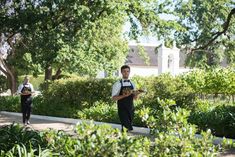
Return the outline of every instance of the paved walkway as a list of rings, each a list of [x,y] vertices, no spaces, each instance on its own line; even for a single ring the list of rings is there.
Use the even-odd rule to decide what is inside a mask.
[[[31,118],[30,120],[31,124],[28,126],[36,130],[44,130],[48,129],[63,130],[67,132],[73,131],[73,124],[66,123],[54,121],[41,119]],[[22,117],[18,116],[4,114],[0,113],[0,126],[14,123],[15,122],[23,125],[22,121]]]
[[[66,118],[62,118],[46,116],[32,115],[30,119],[31,124],[27,127],[30,127],[35,130],[44,130],[48,129],[63,130],[68,133],[73,133],[73,129],[76,123],[81,122],[81,120],[77,119]],[[0,111],[0,126],[14,123],[14,122],[22,124],[22,117],[20,113],[17,113]],[[148,135],[149,133],[149,129],[140,127],[134,127],[134,133],[132,134],[143,135]],[[220,154],[221,157],[235,157],[235,150],[233,149],[231,150],[229,150],[224,153]],[[109,124],[114,128],[119,128],[120,130],[120,125],[116,124],[108,123]],[[213,142],[216,143],[216,144],[220,142],[220,139],[217,139]],[[99,122],[93,122],[96,124],[103,124],[105,123]]]

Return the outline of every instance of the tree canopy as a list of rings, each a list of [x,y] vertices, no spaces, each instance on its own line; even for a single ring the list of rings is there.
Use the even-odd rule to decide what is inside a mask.
[[[235,31],[235,20],[232,16],[234,11],[235,2],[231,0],[191,0],[183,1],[185,0],[180,0],[176,2],[175,9],[175,13],[178,19],[177,20],[185,30],[180,32],[175,31],[175,38],[182,49],[183,48],[187,52],[188,56],[187,64],[193,67],[205,67],[205,65],[216,66],[220,64],[223,60],[227,60],[229,64],[233,64],[235,60],[235,51],[234,47],[235,41],[234,35]]]
[[[234,39],[234,18],[232,18],[234,11],[234,2],[231,0],[175,0],[177,1],[165,0],[161,1],[157,0],[90,0],[86,1],[80,0],[26,0],[22,1],[18,0],[5,0],[0,2],[0,35],[1,47],[5,47],[6,52],[1,50],[0,61],[2,65],[0,69],[8,78],[9,84],[13,93],[16,91],[16,81],[18,75],[32,73],[36,75],[44,71],[45,73],[45,79],[56,79],[63,71],[70,72],[75,72],[81,75],[86,75],[95,76],[98,70],[105,70],[111,72],[116,69],[123,63],[128,52],[127,40],[123,36],[123,26],[128,20],[131,24],[129,38],[136,38],[141,35],[150,33],[156,36],[159,40],[163,39],[167,42],[176,40],[178,46],[186,52],[188,56],[187,64],[193,67],[204,67],[204,65],[215,66],[219,64],[222,60],[227,59],[229,63],[234,63],[235,58]],[[161,15],[170,15],[174,17],[172,20],[166,19]]]

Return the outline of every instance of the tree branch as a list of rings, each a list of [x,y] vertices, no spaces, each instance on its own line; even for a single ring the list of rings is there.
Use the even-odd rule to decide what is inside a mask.
[[[2,58],[0,56],[0,64],[1,64],[0,67],[0,71],[2,71],[6,76],[8,74],[6,70],[1,66],[2,64],[4,67],[4,63]]]
[[[58,79],[58,78],[62,72],[61,68],[58,68],[55,75],[52,76],[52,80],[54,80]]]
[[[212,35],[212,39],[207,42],[206,44],[199,47],[191,50],[192,51],[202,50],[205,49],[214,42],[217,38],[223,34],[225,34],[229,27],[230,22],[233,14],[235,14],[235,8],[233,8],[230,12],[228,16],[227,17],[226,21],[223,25],[223,30],[215,33],[213,34]]]

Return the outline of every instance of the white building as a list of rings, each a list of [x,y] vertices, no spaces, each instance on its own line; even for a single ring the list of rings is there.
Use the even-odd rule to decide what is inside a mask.
[[[151,44],[129,44],[130,50],[125,63],[131,67],[131,76],[136,75],[145,76],[149,76],[153,75],[156,76],[162,73],[166,73],[168,72],[172,74],[172,75],[176,75],[190,70],[189,68],[185,67],[185,56],[178,48],[174,46],[171,50],[171,48],[166,48],[163,43],[159,48],[159,45]],[[139,46],[140,46],[144,49],[147,54],[149,58],[149,63],[147,64],[141,56],[139,52]]]
[[[135,75],[142,76],[152,76],[150,75],[156,76],[162,73],[171,73],[172,75],[176,75],[185,72],[189,71],[192,69],[186,67],[185,64],[185,60],[186,56],[176,47],[170,48],[163,46],[165,44],[161,44],[161,46],[155,44],[143,43],[130,43],[129,46],[129,52],[126,59],[125,64],[129,65],[131,67],[131,71],[130,76],[131,77]],[[139,49],[143,49],[147,55],[149,60],[148,64],[142,56],[141,58],[141,50]],[[98,78],[102,78],[106,77],[105,72],[100,72],[97,76]],[[116,72],[116,74],[114,75],[121,76],[120,69]]]

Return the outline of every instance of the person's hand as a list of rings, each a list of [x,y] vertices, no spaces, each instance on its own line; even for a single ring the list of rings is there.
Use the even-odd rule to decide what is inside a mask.
[[[130,92],[126,92],[122,94],[126,97],[127,97],[131,95],[132,94],[131,90]]]
[[[19,94],[24,95],[30,95],[31,93],[31,95],[35,93],[33,92],[27,91]]]
[[[136,90],[134,90],[133,93],[134,95],[138,95],[144,92],[144,90],[140,89]]]

